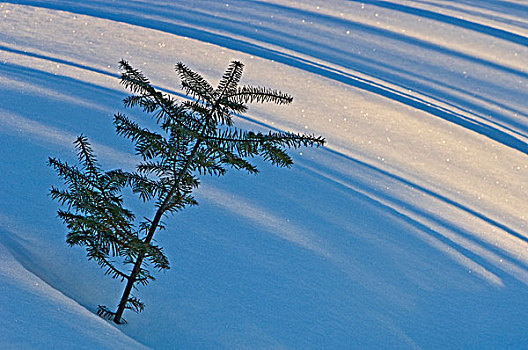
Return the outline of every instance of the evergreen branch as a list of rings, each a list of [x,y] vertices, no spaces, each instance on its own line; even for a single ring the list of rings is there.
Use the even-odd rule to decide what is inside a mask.
[[[220,142],[211,142],[207,139],[206,143],[208,148],[215,153],[210,154],[221,163],[226,164],[238,170],[243,169],[250,173],[257,174],[258,170],[255,166],[248,162],[244,157],[255,155],[257,152],[256,147],[254,151],[250,151],[247,144],[239,144],[237,148],[233,143],[223,147]],[[221,172],[215,172],[214,169],[207,171],[210,175],[222,176],[225,172],[224,168]],[[215,166],[221,168],[212,161],[209,162],[202,165],[203,167],[208,166]],[[206,174],[206,170],[202,173]],[[233,152],[239,153],[237,155]]]
[[[173,166],[171,166],[165,162],[161,161],[153,162],[155,161],[145,161],[138,164],[137,167],[137,171],[140,173],[150,174],[154,175],[159,178],[166,177],[174,171]]]
[[[116,314],[116,313],[109,310],[106,306],[102,305],[98,305],[98,309],[96,313],[97,315],[110,321],[113,321]],[[118,323],[122,324],[126,324],[128,322],[123,318],[121,318]]]
[[[135,95],[126,97],[123,101],[124,106],[128,108],[132,108],[137,106],[141,107],[144,112],[149,113],[153,113],[159,107],[155,99],[154,99],[149,94],[148,96],[142,95]]]
[[[145,176],[135,173],[129,176],[128,180],[130,185],[133,192],[139,194],[141,200],[148,201],[155,197],[159,197],[165,189],[163,185],[156,181],[150,179]],[[147,168],[150,173],[152,171],[147,164],[141,164],[137,166],[139,171],[146,171]]]
[[[178,124],[181,129],[188,129],[187,123],[193,120],[191,116],[186,115],[170,96],[167,96],[155,89],[150,82],[140,71],[133,68],[126,61],[120,60],[120,68],[124,71],[121,76],[121,83],[138,96],[129,97],[124,100],[125,106],[131,106],[140,105],[146,112],[151,113],[158,109],[160,110],[156,115],[156,121],[159,123],[161,119],[169,119]]]
[[[205,142],[212,141],[237,144],[246,143],[253,143],[260,144],[270,142],[290,147],[297,148],[301,146],[311,147],[315,146],[316,147],[322,146],[326,142],[324,138],[319,136],[299,134],[287,132],[270,132],[267,134],[257,133],[250,131],[241,132],[236,130],[229,132],[230,131],[225,132],[220,136],[205,136]]]
[[[114,196],[117,192],[121,191],[123,187],[127,185],[130,174],[120,169],[116,169],[105,172],[101,179],[103,185],[102,189],[104,193],[108,192],[109,195]]]
[[[248,86],[243,86],[232,92],[225,97],[233,102],[239,104],[255,102],[257,103],[272,102],[278,104],[288,104],[292,102],[293,98],[288,94],[275,90],[269,88]]]
[[[176,195],[172,197],[170,201],[165,205],[165,212],[173,213],[178,212],[182,210],[186,207],[189,206],[193,206],[198,204],[194,198],[190,195],[190,191],[186,191],[181,194]]]
[[[162,248],[158,246],[150,244],[148,244],[148,246],[145,252],[145,255],[149,261],[153,264],[156,269],[160,271],[170,269],[170,264],[168,259],[163,252]]]
[[[157,156],[164,155],[169,158],[171,153],[166,150],[170,147],[165,143],[163,136],[154,132],[152,132],[147,129],[142,128],[136,123],[132,121],[122,114],[118,114],[114,115],[114,124],[116,128],[116,133],[132,140],[136,145],[136,151],[145,159],[151,159]]]
[[[58,201],[61,206],[66,205],[67,205],[69,211],[73,206],[73,205],[77,200],[77,196],[72,195],[70,191],[66,190],[61,190],[56,188],[52,186],[50,190],[50,194],[52,199]]]
[[[180,77],[182,86],[187,93],[189,95],[200,100],[210,103],[213,101],[214,90],[212,86],[199,74],[195,72],[190,69],[185,65],[179,61],[175,67]]]
[[[143,75],[141,71],[135,69],[125,60],[119,61],[120,69],[124,71],[121,75],[121,83],[123,85],[134,93],[139,93],[144,94],[149,92],[150,83],[148,79]]]
[[[104,186],[101,182],[100,174],[95,178],[91,176],[87,176],[80,171],[77,167],[68,165],[66,162],[62,162],[54,158],[49,158],[48,163],[57,173],[59,177],[63,179],[72,193],[72,195],[79,196],[73,203],[82,203],[80,199],[86,200],[86,196],[97,198],[100,202],[100,196],[101,194],[106,199],[104,192]],[[100,194],[100,195],[92,190],[89,188],[96,189]],[[114,198],[114,202],[118,203],[120,199]],[[55,195],[59,195],[56,192]]]
[[[227,95],[235,91],[241,79],[243,71],[244,66],[241,62],[237,61],[232,61],[226,70],[221,79],[215,93],[217,100],[219,100],[223,98]]]
[[[232,153],[228,152],[224,152],[224,153],[221,158],[221,162],[229,165],[233,168],[237,170],[243,169],[244,170],[251,174],[256,174],[259,172],[258,168],[249,162],[245,159]]]
[[[124,273],[119,270],[109,261],[105,258],[104,257],[100,257],[97,261],[100,266],[106,268],[105,275],[109,275],[114,279],[120,279],[121,282],[130,278],[130,276]]]
[[[192,168],[196,170],[200,175],[205,174],[220,176],[225,174],[225,169],[218,164],[216,150],[210,149],[201,149],[197,154],[192,163]]]
[[[293,162],[290,156],[286,153],[284,149],[274,144],[270,143],[262,143],[259,154],[263,157],[265,161],[270,161],[274,165],[281,167],[291,167]]]
[[[103,258],[111,252],[113,256],[116,256],[118,251],[120,240],[110,232],[100,228],[97,218],[82,216],[66,212],[61,212],[60,216],[65,220],[70,231],[67,236],[66,242],[71,246],[75,245],[86,246],[88,256],[89,260]]]
[[[127,300],[126,310],[127,309],[129,309],[137,313],[139,313],[143,311],[144,309],[144,303],[143,303],[137,298],[133,296]]]
[[[181,105],[184,109],[193,113],[197,113],[202,118],[204,118],[208,116],[210,112],[210,110],[207,105],[202,104],[198,101],[183,101]]]
[[[48,165],[54,169],[57,174],[67,185],[71,186],[75,186],[77,184],[87,183],[91,181],[85,176],[74,166],[70,166],[67,162],[63,162],[55,158],[50,157],[48,160]]]
[[[240,131],[236,129],[232,130],[225,130],[217,136],[207,136],[205,140],[207,146],[215,150],[222,155],[222,162],[230,165],[238,169],[243,169],[251,173],[255,173],[259,171],[243,158],[259,155],[271,163],[280,167],[288,167],[292,165],[292,161],[285,151],[282,147],[297,148],[301,146],[319,146],[325,143],[324,138],[307,135],[279,132],[269,132],[268,134],[256,133],[249,131]]]
[[[145,286],[149,283],[155,279],[149,272],[149,271],[140,267],[138,271],[134,280],[134,284],[136,282],[141,284],[141,285]],[[137,263],[138,259],[137,261],[136,259],[136,265]],[[142,260],[142,264],[143,266],[143,262]]]
[[[242,114],[246,112],[247,112],[248,108],[244,103],[233,100],[235,99],[230,99],[228,95],[220,100],[220,105],[224,106],[229,112],[238,114]]]
[[[231,111],[226,107],[220,108],[222,105],[221,101],[218,102],[219,106],[214,113],[211,114],[212,119],[217,123],[220,123],[221,125],[232,126],[233,124]]]
[[[99,176],[100,172],[99,166],[97,165],[97,161],[90,144],[85,136],[81,134],[74,143],[76,148],[78,152],[77,154],[79,159],[87,171],[91,179],[95,179]]]

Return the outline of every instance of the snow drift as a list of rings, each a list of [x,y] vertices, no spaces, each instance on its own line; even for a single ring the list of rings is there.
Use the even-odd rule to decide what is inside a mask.
[[[50,1],[0,1],[0,175],[3,183],[0,210],[0,348],[143,348],[225,349],[314,348],[523,348],[528,340],[525,314],[528,309],[528,143],[528,6],[522,1],[280,1],[111,1]],[[45,194],[56,179],[45,165],[48,155],[74,160],[72,141],[80,132],[88,136],[105,167],[130,167],[133,163],[130,144],[114,135],[111,115],[122,110],[121,100],[127,94],[118,84],[117,62],[122,58],[139,68],[159,87],[178,94],[180,85],[172,67],[179,60],[214,82],[233,58],[245,63],[244,83],[274,87],[295,96],[292,106],[252,106],[247,117],[236,122],[248,128],[271,128],[324,135],[329,145],[323,149],[295,151],[295,166],[289,171],[261,165],[262,173],[256,177],[234,172],[221,179],[205,178],[196,196],[201,204],[167,220],[168,229],[157,237],[170,256],[173,269],[139,292],[147,306],[142,315],[127,314],[128,325],[116,327],[93,314],[98,304],[115,305],[123,286],[109,279],[78,250],[64,245],[65,230],[55,216],[56,207]]]

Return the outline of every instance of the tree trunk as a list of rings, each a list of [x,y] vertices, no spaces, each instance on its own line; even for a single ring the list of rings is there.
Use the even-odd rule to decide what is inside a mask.
[[[113,321],[117,324],[121,324],[121,319],[130,295],[132,289],[137,279],[144,257],[144,253],[140,252],[129,277],[126,285],[121,299],[115,314]],[[150,243],[158,226],[164,211],[163,206],[160,206],[155,216],[151,226],[147,235],[144,242],[148,245]]]
[[[149,244],[151,241],[158,227],[159,223],[171,200],[179,186],[180,183],[188,169],[198,150],[201,140],[198,140],[194,146],[185,165],[178,175],[178,176],[173,186],[162,204],[158,209],[153,220],[148,233],[146,237],[144,243]],[[127,304],[130,294],[135,283],[145,256],[143,252],[140,252],[129,277],[119,304],[113,319],[114,323],[121,324],[121,319]]]

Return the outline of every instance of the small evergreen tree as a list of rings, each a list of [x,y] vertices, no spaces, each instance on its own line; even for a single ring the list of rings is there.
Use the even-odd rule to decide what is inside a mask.
[[[224,175],[227,168],[241,169],[251,173],[258,173],[257,167],[248,161],[257,155],[279,167],[290,167],[293,162],[284,149],[305,146],[321,146],[326,141],[321,137],[284,132],[263,133],[238,129],[233,124],[233,115],[246,112],[248,102],[292,103],[292,96],[267,88],[239,85],[244,65],[236,60],[230,64],[215,89],[204,78],[181,63],[176,65],[183,89],[190,98],[184,101],[178,101],[170,95],[155,89],[144,75],[122,59],[120,66],[122,70],[121,83],[133,93],[123,101],[126,107],[140,107],[145,113],[152,114],[161,131],[155,132],[142,127],[122,114],[115,114],[114,121],[117,133],[131,140],[140,159],[135,172],[119,170],[102,171],[87,139],[81,135],[75,142],[79,160],[79,165],[71,165],[54,158],[49,158],[49,164],[66,184],[68,189],[51,188],[50,194],[67,210],[59,210],[58,215],[68,228],[67,243],[71,246],[77,245],[85,247],[88,259],[96,261],[112,277],[127,283],[115,313],[104,306],[99,305],[98,314],[118,324],[124,322],[123,313],[127,308],[139,312],[145,307],[142,302],[130,294],[137,284],[145,285],[154,279],[148,269],[149,265],[158,270],[167,270],[170,266],[162,248],[153,243],[154,233],[163,228],[161,218],[197,203],[192,195],[192,190],[198,187],[200,175]],[[124,207],[121,192],[125,187],[131,188],[142,200],[154,203],[156,211],[152,219],[136,220],[134,213]]]

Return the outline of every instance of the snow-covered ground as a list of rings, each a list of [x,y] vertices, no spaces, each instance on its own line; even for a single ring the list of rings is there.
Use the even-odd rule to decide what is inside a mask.
[[[528,3],[523,0],[440,0],[340,1],[288,0],[245,1],[48,0],[0,2],[0,246],[0,349],[144,349],[394,349],[520,349],[528,347],[528,19]],[[128,93],[119,85],[117,63],[122,57],[141,70],[161,89],[179,92],[179,82],[173,68],[179,60],[215,83],[233,58],[246,64],[243,83],[274,87],[295,96],[292,106],[253,105],[238,125],[250,128],[272,128],[323,135],[328,141],[326,148],[294,150],[295,167],[287,171],[262,164],[258,177],[232,172],[222,179],[204,178],[197,195],[200,205],[166,220],[167,228],[156,237],[171,259],[172,269],[136,293],[147,303],[142,315],[126,314],[128,324],[117,327],[94,314],[98,304],[115,305],[124,285],[110,279],[78,249],[69,249],[64,242],[65,229],[55,216],[56,206],[46,193],[57,180],[46,164],[48,155],[74,161],[73,140],[80,132],[88,136],[104,166],[129,168],[133,163],[131,144],[114,135],[111,115],[122,110],[121,100]],[[139,119],[140,112],[126,112]]]

